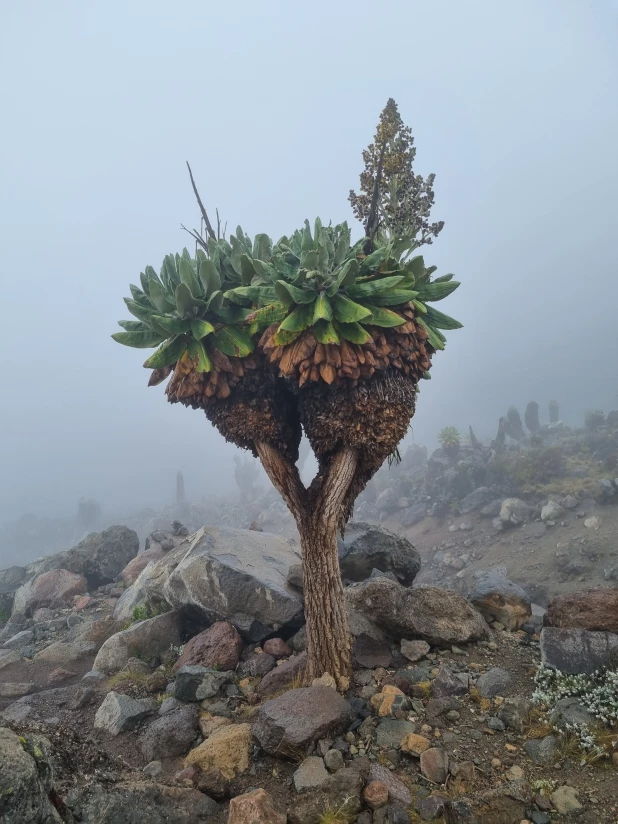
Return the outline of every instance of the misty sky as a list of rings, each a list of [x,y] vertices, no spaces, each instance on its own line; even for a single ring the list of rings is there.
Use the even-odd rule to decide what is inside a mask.
[[[432,382],[423,384],[413,428],[417,439],[431,444],[442,425],[474,426],[479,435],[490,435],[507,405],[559,399],[565,420],[579,423],[587,407],[618,408],[616,215],[618,123],[618,3],[613,0],[521,0],[509,3],[484,0],[277,2],[117,0],[89,4],[78,0],[4,0],[0,7],[1,130],[0,221],[3,374],[1,400],[0,521],[25,512],[71,514],[80,495],[96,496],[108,510],[173,498],[176,470],[183,469],[189,497],[220,493],[231,476],[233,450],[198,412],[167,404],[162,387],[148,389],[143,350],[128,350],[110,340],[118,319],[128,317],[122,298],[148,262],[158,270],[164,255],[188,243],[178,224],[197,225],[198,217],[184,163],[190,159],[204,200],[234,226],[279,237],[319,214],[324,221],[352,220],[346,194],[357,185],[362,153],[388,96],[393,96],[417,140],[417,171],[437,173],[435,217],[447,225],[425,259],[462,280],[462,288],[440,307],[466,324],[435,359]]]

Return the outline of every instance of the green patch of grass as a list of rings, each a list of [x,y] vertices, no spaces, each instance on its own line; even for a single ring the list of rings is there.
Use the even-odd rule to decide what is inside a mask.
[[[149,674],[139,672],[121,671],[110,677],[107,683],[109,688],[112,690],[120,684],[124,683],[145,684],[149,678]]]

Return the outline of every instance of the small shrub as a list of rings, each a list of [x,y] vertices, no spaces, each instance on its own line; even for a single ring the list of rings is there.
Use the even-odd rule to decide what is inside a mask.
[[[594,431],[605,423],[605,416],[602,410],[588,410],[585,414],[585,428],[590,431]]]
[[[8,611],[4,608],[0,608],[0,625],[3,625],[7,623],[9,619],[10,615]]]
[[[132,621],[135,622],[146,620],[151,617],[150,611],[147,605],[138,605],[133,608],[132,615]]]
[[[446,426],[438,433],[438,439],[443,449],[447,449],[457,447],[459,447],[461,440],[460,434],[457,428],[453,426]]]

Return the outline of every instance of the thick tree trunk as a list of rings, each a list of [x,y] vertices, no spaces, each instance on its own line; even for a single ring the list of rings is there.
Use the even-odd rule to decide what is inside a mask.
[[[351,644],[348,618],[338,560],[337,539],[337,523],[335,519],[323,520],[317,512],[315,517],[308,516],[298,524],[301,540],[306,627],[307,631],[308,679],[317,678],[327,673],[334,677],[339,688],[347,688],[351,674]]]
[[[354,450],[346,448],[334,455],[327,470],[319,474],[308,490],[303,486],[296,467],[287,462],[277,450],[265,443],[256,443],[256,448],[267,474],[286,502],[296,521],[301,539],[306,626],[307,630],[308,678],[315,678],[327,673],[334,678],[340,690],[347,689],[351,675],[351,644],[348,617],[338,561],[337,532],[344,522],[344,502],[357,467],[357,456]]]

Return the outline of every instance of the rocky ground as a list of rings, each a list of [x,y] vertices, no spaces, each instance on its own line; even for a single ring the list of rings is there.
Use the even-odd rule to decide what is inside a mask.
[[[336,824],[434,821],[452,824],[547,824],[551,821],[614,822],[618,819],[618,677],[613,674],[618,658],[618,592],[610,580],[602,589],[553,598],[545,615],[534,615],[530,596],[498,568],[474,576],[465,597],[456,590],[418,585],[421,557],[407,540],[378,526],[351,524],[339,551],[354,641],[354,677],[347,694],[339,695],[327,677],[306,686],[302,598],[298,547],[294,539],[255,530],[206,528],[186,537],[181,529],[151,534],[146,550],[137,554],[138,537],[127,527],[114,527],[36,565],[0,572],[5,601],[13,613],[0,635],[0,818],[7,822],[81,822],[107,824],[210,822],[217,824]],[[523,533],[524,526],[508,524],[499,540]],[[552,527],[539,522],[550,534],[568,532],[557,520]],[[610,508],[602,508],[600,530],[608,526]]]

